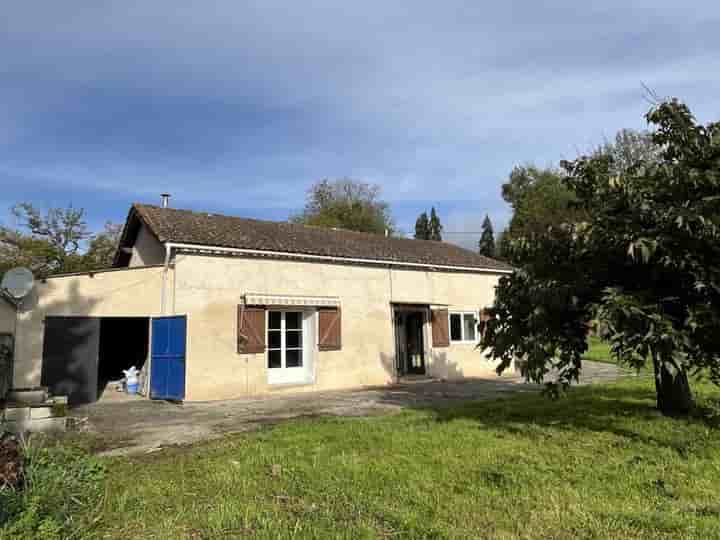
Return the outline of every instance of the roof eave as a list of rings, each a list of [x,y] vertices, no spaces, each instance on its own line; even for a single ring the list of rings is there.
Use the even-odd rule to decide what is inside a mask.
[[[409,268],[423,268],[431,270],[444,270],[460,272],[468,272],[488,274],[511,274],[515,271],[511,269],[498,269],[482,267],[455,265],[422,263],[382,259],[360,258],[323,255],[283,251],[262,250],[242,248],[233,248],[200,244],[172,242],[167,242],[167,248],[218,254],[240,254],[263,257],[300,259],[341,263],[348,264],[361,264],[377,266],[393,266]]]

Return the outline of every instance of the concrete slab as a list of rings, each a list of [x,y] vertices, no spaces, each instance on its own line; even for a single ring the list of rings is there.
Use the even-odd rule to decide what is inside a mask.
[[[207,402],[191,402],[180,404],[149,400],[134,396],[130,399],[104,399],[94,404],[73,408],[69,413],[79,419],[84,429],[100,436],[109,448],[107,454],[121,454],[151,452],[164,446],[188,444],[219,437],[227,433],[249,431],[265,425],[305,416],[365,416],[394,413],[404,408],[425,407],[441,407],[468,400],[494,399],[511,393],[539,391],[539,385],[525,384],[519,375],[485,379],[468,379],[457,382],[444,382],[437,380],[417,381],[407,384],[329,392],[322,392]],[[580,384],[612,381],[632,374],[613,365],[585,361]]]

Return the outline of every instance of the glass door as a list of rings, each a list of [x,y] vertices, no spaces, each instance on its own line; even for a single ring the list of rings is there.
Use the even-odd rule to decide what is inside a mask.
[[[300,311],[268,311],[267,342],[268,383],[273,384],[294,384],[311,382],[312,378],[311,364],[312,350],[312,343],[309,338],[312,333],[312,313]]]

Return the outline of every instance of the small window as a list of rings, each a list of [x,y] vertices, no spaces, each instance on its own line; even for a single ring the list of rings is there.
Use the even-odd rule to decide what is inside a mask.
[[[476,312],[452,312],[450,315],[450,334],[451,342],[456,342],[460,343],[464,342],[473,343],[477,340],[477,330],[478,318]]]

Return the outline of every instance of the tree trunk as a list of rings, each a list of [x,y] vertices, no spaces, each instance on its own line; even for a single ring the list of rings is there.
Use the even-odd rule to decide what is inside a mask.
[[[655,376],[655,383],[657,399],[657,408],[661,411],[663,415],[672,417],[687,416],[692,409],[694,404],[686,372],[682,369],[674,377],[657,358],[653,355],[653,364]]]

